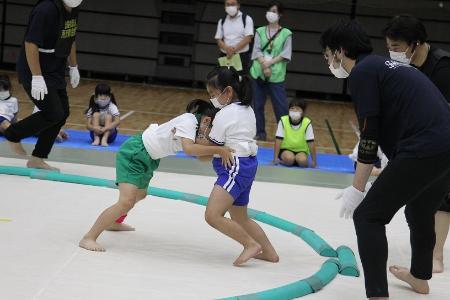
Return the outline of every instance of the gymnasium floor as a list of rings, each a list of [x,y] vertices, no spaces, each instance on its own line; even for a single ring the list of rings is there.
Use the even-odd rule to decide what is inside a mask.
[[[187,103],[192,99],[196,98],[209,99],[204,89],[198,89],[150,85],[146,84],[128,83],[113,81],[108,81],[117,99],[123,120],[120,126],[121,133],[132,134],[142,131],[151,123],[162,123],[184,112]],[[337,153],[325,121],[329,122],[341,151],[346,154],[350,153],[357,142],[357,138],[350,124],[356,122],[352,105],[347,103],[317,101],[308,99],[308,107],[306,115],[312,119],[317,150],[322,153]],[[67,91],[69,95],[71,113],[65,127],[71,129],[86,130],[86,120],[84,114],[96,85],[100,80],[89,80],[83,78],[78,88],[72,89],[69,84]],[[32,112],[33,106],[23,89],[17,82],[15,73],[6,72],[10,77],[13,85],[12,94],[19,99],[19,118],[24,118]],[[276,125],[270,101],[266,102],[266,126],[268,137],[268,143],[261,143],[262,146],[273,147],[273,141],[275,137]]]
[[[29,299],[51,300],[94,299],[213,299],[259,291],[290,283],[312,275],[325,260],[297,237],[268,226],[263,226],[279,252],[281,259],[279,265],[253,260],[244,267],[237,268],[230,265],[241,250],[239,245],[207,226],[203,219],[204,208],[184,202],[148,197],[131,212],[127,222],[136,227],[137,231],[124,233],[105,232],[99,240],[108,250],[104,253],[94,253],[78,248],[77,243],[101,211],[117,199],[117,190],[38,180],[0,174],[0,219],[10,218],[12,222],[0,222],[0,235],[2,239],[0,250],[0,299],[16,300]],[[261,182],[257,181],[252,190],[250,206],[312,229],[334,247],[344,244],[356,251],[356,242],[352,222],[337,218],[339,203],[333,200],[338,190],[329,188]],[[214,177],[157,172],[151,184],[156,187],[171,189],[207,196],[214,181]],[[363,278],[338,276],[322,290],[304,298],[309,299],[364,299]],[[388,228],[390,263],[408,265],[410,254],[407,228],[402,213],[398,213]],[[389,275],[391,299],[449,299],[450,272],[435,275],[430,283],[432,292],[429,296],[419,296]],[[114,168],[64,163],[53,163],[67,173],[114,179]],[[24,166],[24,160],[0,157],[0,165]],[[445,263],[450,266],[448,254]],[[450,252],[447,244],[446,253]]]

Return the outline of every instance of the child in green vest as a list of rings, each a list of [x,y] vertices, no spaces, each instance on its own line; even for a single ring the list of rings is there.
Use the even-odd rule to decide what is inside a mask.
[[[276,139],[274,149],[274,158],[273,163],[276,165],[280,163],[286,166],[292,166],[296,164],[301,167],[308,167],[308,155],[311,155],[311,168],[317,168],[316,151],[314,141],[314,135],[311,120],[303,115],[306,108],[306,104],[304,100],[300,99],[293,99],[289,105],[289,114],[282,117],[278,124],[278,128],[276,134]]]

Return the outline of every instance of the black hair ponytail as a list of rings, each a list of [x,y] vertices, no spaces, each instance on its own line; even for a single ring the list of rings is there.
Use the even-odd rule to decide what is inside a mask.
[[[207,75],[207,85],[208,85],[222,91],[227,87],[230,86],[238,99],[239,99],[242,105],[250,106],[252,102],[252,83],[251,78],[247,75],[239,75],[234,67],[218,67],[213,70]]]

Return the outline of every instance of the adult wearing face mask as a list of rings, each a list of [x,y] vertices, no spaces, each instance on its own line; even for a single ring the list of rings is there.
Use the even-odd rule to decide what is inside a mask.
[[[241,74],[248,74],[251,50],[249,46],[253,38],[254,32],[254,24],[252,18],[246,14],[240,11],[240,0],[225,0],[225,8],[226,16],[225,16],[219,20],[215,37],[222,56],[226,56],[230,60],[235,54],[239,54],[242,64],[242,68]]]
[[[353,217],[358,243],[359,252],[363,267],[367,297],[371,299],[389,299],[386,270],[388,250],[385,228],[399,209],[406,205],[405,214],[410,230],[410,237],[412,252],[411,269],[395,266],[389,268],[390,272],[399,279],[409,284],[415,292],[423,294],[429,293],[428,281],[432,276],[433,247],[435,242],[434,215],[447,191],[450,179],[450,109],[444,97],[432,82],[418,70],[410,66],[371,54],[372,48],[369,37],[356,21],[341,21],[328,29],[321,35],[321,42],[327,62],[332,73],[339,78],[348,78],[349,88],[360,125],[361,137],[356,171],[352,185],[344,190],[337,198],[342,201],[340,216]],[[366,185],[377,157],[378,144],[390,161],[387,166],[365,196]]]
[[[424,25],[416,18],[410,15],[400,15],[393,18],[386,26],[383,31],[390,54],[391,59],[407,64],[410,64],[416,67],[426,75],[438,88],[450,104],[450,53],[442,49],[438,48],[427,42],[427,33]]]
[[[410,15],[401,15],[393,18],[387,25],[383,31],[389,50],[391,58],[400,62],[413,65],[421,71],[432,81],[445,97],[448,103],[450,103],[450,53],[441,49],[435,47],[426,42],[427,34],[425,27],[418,19]],[[445,242],[448,234],[450,223],[450,189],[448,194],[447,194],[435,217],[436,244],[433,257],[433,272],[440,273],[444,271],[443,259]]]
[[[288,29],[281,26],[279,22],[283,12],[283,5],[278,1],[271,1],[268,6],[268,10],[265,15],[269,25],[258,28],[256,31],[254,46],[252,57],[253,62],[250,71],[251,76],[254,80],[253,88],[254,92],[254,107],[257,124],[257,140],[266,140],[265,121],[264,109],[266,101],[267,93],[270,95],[277,123],[279,122],[282,116],[288,114],[288,104],[285,83],[287,65],[290,61],[292,56],[292,32]]]
[[[13,151],[20,155],[26,155],[25,151],[20,145],[21,140],[30,136],[37,135],[38,139],[31,157],[26,165],[31,168],[54,169],[44,161],[48,156],[59,132],[69,115],[69,104],[66,90],[65,73],[68,62],[69,68],[70,82],[73,88],[78,86],[80,77],[77,65],[75,37],[77,29],[78,12],[77,8],[83,0],[40,0],[33,9],[30,15],[22,49],[17,62],[17,68],[19,80],[30,98],[40,111],[12,125],[5,131],[5,135]]]

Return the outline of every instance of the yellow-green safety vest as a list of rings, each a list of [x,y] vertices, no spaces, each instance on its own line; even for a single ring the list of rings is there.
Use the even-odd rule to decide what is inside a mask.
[[[297,129],[292,128],[290,121],[289,115],[287,115],[280,118],[282,122],[284,130],[284,137],[280,148],[283,149],[289,150],[293,152],[303,152],[309,155],[310,151],[306,139],[306,131],[307,127],[311,124],[311,120],[307,117],[303,117],[300,127]]]

